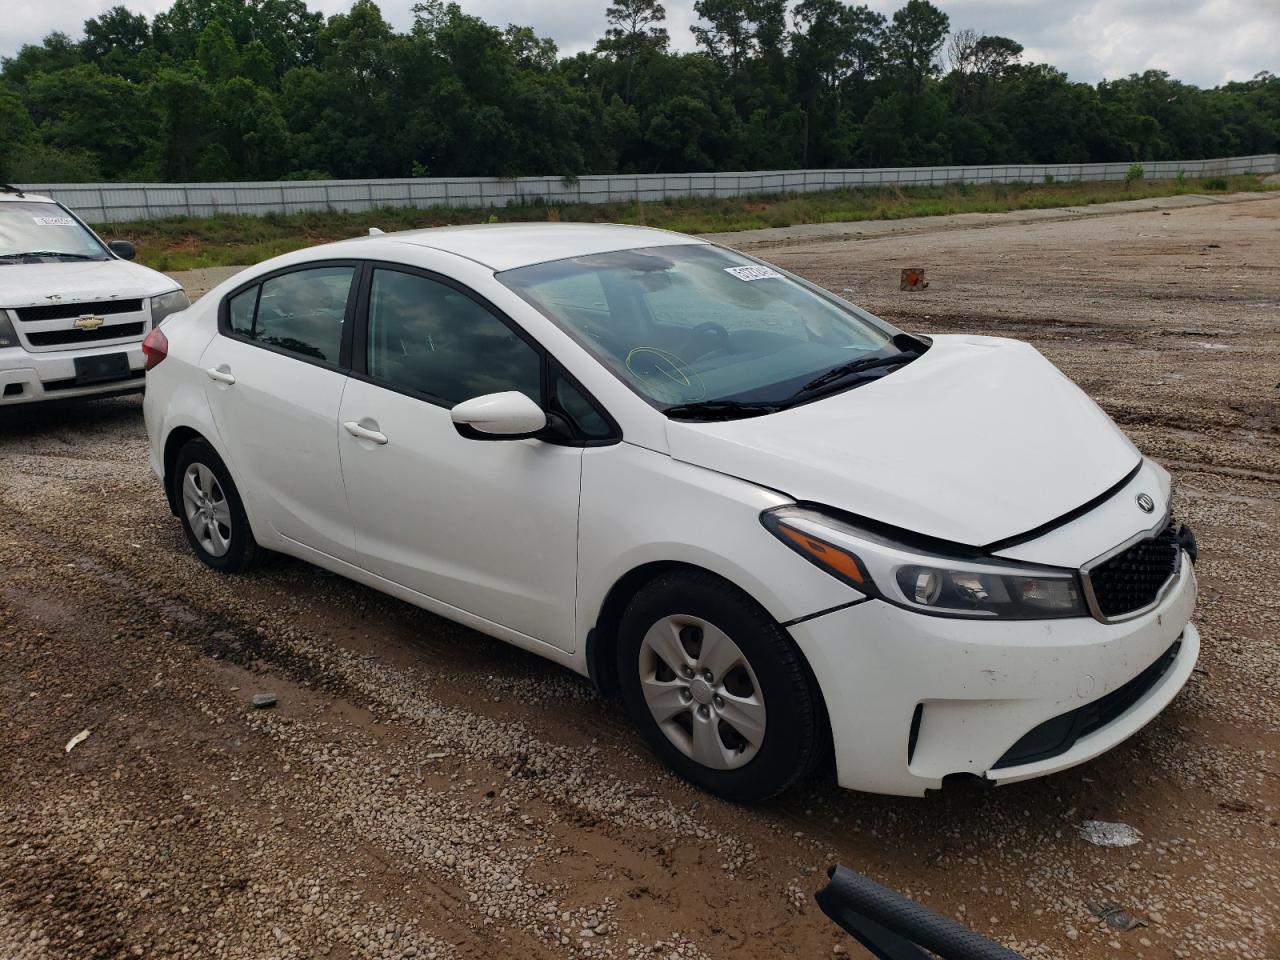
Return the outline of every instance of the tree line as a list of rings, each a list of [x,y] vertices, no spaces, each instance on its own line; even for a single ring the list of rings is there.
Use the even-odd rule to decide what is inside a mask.
[[[1280,151],[1280,78],[1268,73],[1204,90],[1154,70],[1096,84],[1074,82],[1052,65],[1026,62],[1018,41],[958,27],[930,0],[910,0],[890,17],[838,0],[696,0],[695,52],[673,51],[662,4],[654,0],[618,0],[607,8],[608,29],[593,50],[562,58],[554,41],[523,25],[498,28],[442,0],[418,3],[408,32],[395,32],[372,0],[356,0],[348,12],[325,18],[300,0],[178,0],[152,20],[119,6],[85,22],[81,40],[56,32],[0,61],[0,179],[18,182],[558,175],[909,165],[1174,160]]]

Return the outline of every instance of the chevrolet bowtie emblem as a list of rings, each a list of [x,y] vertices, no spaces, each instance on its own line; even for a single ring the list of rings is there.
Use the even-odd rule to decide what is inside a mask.
[[[102,326],[105,322],[104,318],[94,315],[83,315],[76,319],[74,323],[74,328],[80,330],[93,330]]]

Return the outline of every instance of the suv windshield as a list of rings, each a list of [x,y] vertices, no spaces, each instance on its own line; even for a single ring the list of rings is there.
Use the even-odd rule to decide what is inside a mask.
[[[53,203],[38,201],[2,201],[0,205],[0,264],[34,260],[105,260],[110,258],[95,237],[61,207]]]
[[[897,346],[903,339],[871,316],[734,252],[704,244],[655,247],[573,258],[502,272],[498,279],[575,338],[637,393],[672,416],[714,419],[759,415],[882,376],[915,357],[924,345]]]

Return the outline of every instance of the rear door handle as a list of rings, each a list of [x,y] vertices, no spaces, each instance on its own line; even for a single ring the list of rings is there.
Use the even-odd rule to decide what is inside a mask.
[[[225,363],[216,367],[207,369],[206,372],[209,378],[217,382],[227,385],[232,385],[236,383],[236,377],[231,373],[230,369]]]
[[[386,445],[389,441],[389,437],[375,429],[367,427],[356,421],[344,421],[343,426],[352,436],[370,441],[379,445]]]

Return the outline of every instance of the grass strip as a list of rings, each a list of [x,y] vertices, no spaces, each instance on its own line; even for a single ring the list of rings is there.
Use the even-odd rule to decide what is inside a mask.
[[[206,218],[183,217],[113,224],[96,228],[105,236],[130,238],[138,246],[140,263],[160,270],[173,271],[205,267],[250,265],[304,247],[362,235],[375,226],[388,232],[436,226],[488,222],[605,222],[646,225],[687,233],[712,233],[809,224],[1040,209],[1189,194],[1263,190],[1259,175],[1243,175],[1223,178],[1122,182],[1059,182],[844,189],[800,195],[766,195],[731,198],[690,198],[665,201],[576,204],[515,203],[499,208],[455,209],[438,207],[419,209],[389,208],[359,213],[319,212],[257,216],[220,215]]]

